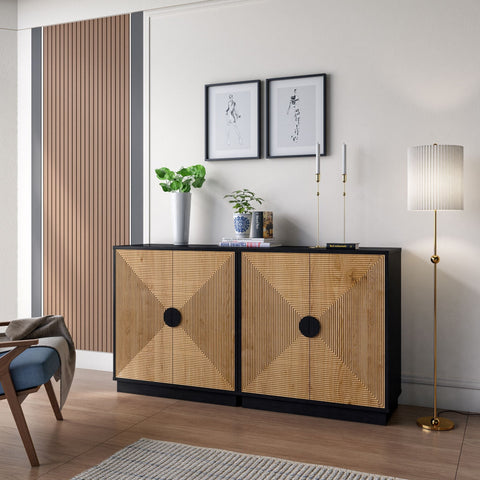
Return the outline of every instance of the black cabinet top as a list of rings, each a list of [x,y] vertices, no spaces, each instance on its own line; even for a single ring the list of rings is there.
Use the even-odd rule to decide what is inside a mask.
[[[247,247],[221,247],[211,244],[193,244],[185,245],[161,244],[138,244],[136,245],[119,245],[112,247],[115,249],[139,249],[162,250],[197,251],[251,251],[274,252],[318,253],[369,254],[387,254],[400,253],[402,248],[392,247],[361,247],[357,249],[331,249],[302,246],[286,246],[266,248],[261,247],[257,248]]]

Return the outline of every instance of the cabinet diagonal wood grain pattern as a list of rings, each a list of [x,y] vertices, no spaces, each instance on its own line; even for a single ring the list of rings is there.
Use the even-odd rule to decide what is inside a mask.
[[[381,408],[385,406],[385,265],[383,255],[308,254],[247,252],[242,254],[242,390],[251,393]],[[320,333],[311,339],[300,334],[298,326],[301,319],[309,314],[320,322]]]
[[[235,281],[233,252],[202,252],[117,249],[116,254],[116,376],[130,379],[233,391],[235,387],[235,312],[234,295]],[[165,310],[173,307],[181,313],[181,324],[173,328],[166,325],[163,317]]]

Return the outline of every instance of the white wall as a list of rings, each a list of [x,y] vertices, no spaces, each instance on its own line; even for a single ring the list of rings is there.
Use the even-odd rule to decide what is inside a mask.
[[[32,120],[31,77],[32,70],[31,61],[31,29],[17,31],[18,51],[17,90],[18,140],[17,193],[18,221],[17,219],[18,247],[17,314],[17,318],[25,318],[31,315],[32,310],[31,293],[32,230],[31,226],[32,176],[31,168],[32,162],[31,156],[32,152],[31,131]]]
[[[17,256],[17,207],[16,186],[17,176],[16,172],[17,158],[17,109],[16,105],[17,91],[17,56],[17,13],[15,0],[1,0],[0,5],[0,103],[1,107],[0,124],[0,165],[2,174],[0,176],[0,221],[2,226],[0,238],[0,321],[15,318],[17,307],[17,270],[16,266]]]
[[[103,17],[153,9],[175,5],[189,4],[208,1],[210,0],[100,0],[18,0],[18,28],[21,29],[58,24],[94,18]]]
[[[480,323],[478,319],[480,292],[480,261],[475,247],[480,231],[480,194],[475,184],[479,176],[480,140],[477,134],[480,108],[480,63],[475,61],[480,34],[476,24],[480,11],[478,0],[337,0],[248,0],[213,2],[143,0],[103,1],[19,0],[19,26],[25,28],[184,3],[191,5],[158,9],[145,24],[151,26],[150,37],[150,142],[150,226],[152,242],[171,242],[169,200],[154,180],[153,169],[163,165],[175,167],[204,161],[204,84],[314,73],[329,74],[328,113],[329,156],[322,160],[321,207],[321,241],[341,239],[340,145],[346,141],[349,151],[347,240],[360,242],[364,246],[399,246],[403,248],[402,311],[403,403],[431,404],[432,379],[432,269],[429,259],[432,252],[433,214],[406,211],[406,154],[407,146],[437,142],[465,145],[465,211],[439,213],[439,383],[439,406],[480,411]],[[312,244],[316,241],[314,164],[312,159],[292,158],[206,163],[208,180],[202,189],[193,193],[191,243],[215,243],[220,236],[231,232],[230,211],[222,196],[232,188],[251,187],[267,200],[265,207],[274,210],[276,236],[287,244]]]
[[[153,13],[150,19],[150,238],[153,243],[171,242],[169,199],[158,186],[152,170],[164,165],[174,168],[204,161],[204,84],[314,73],[328,73],[328,135],[330,155],[322,160],[321,204],[321,241],[339,241],[342,237],[342,206],[340,164],[342,142],[348,143],[349,165],[347,192],[347,241],[359,241],[362,246],[399,246],[403,248],[402,343],[404,386],[403,403],[431,404],[432,388],[419,385],[432,382],[432,267],[429,261],[433,246],[433,213],[408,211],[406,207],[406,154],[408,146],[433,142],[465,145],[465,211],[439,213],[439,358],[438,375],[440,384],[453,388],[440,389],[439,406],[480,410],[480,325],[479,318],[480,268],[477,243],[480,232],[480,194],[476,185],[479,174],[480,139],[477,131],[480,118],[480,63],[473,61],[480,38],[476,22],[480,14],[480,3],[473,1],[425,1],[344,0],[336,2],[313,0],[256,0],[231,4],[181,8]],[[230,210],[222,196],[233,189],[249,187],[266,199],[265,209],[274,210],[275,236],[285,244],[313,245],[316,237],[314,162],[313,158],[290,158],[207,162],[207,184],[193,195],[191,231],[191,243],[213,243],[232,232]]]

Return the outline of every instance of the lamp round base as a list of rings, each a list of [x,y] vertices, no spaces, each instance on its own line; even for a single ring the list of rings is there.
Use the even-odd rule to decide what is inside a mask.
[[[447,431],[453,429],[455,425],[454,422],[448,419],[440,417],[435,418],[431,416],[424,416],[426,417],[421,417],[416,420],[417,425],[422,428],[427,430],[442,431]]]

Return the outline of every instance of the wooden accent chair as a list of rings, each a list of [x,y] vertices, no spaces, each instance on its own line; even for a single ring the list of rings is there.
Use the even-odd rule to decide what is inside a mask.
[[[38,466],[39,462],[21,405],[24,399],[31,393],[38,391],[40,387],[44,385],[57,420],[63,420],[62,415],[51,382],[51,378],[60,366],[60,360],[57,352],[49,347],[43,347],[29,348],[38,343],[38,339],[27,340],[5,341],[0,342],[0,348],[13,348],[0,354],[0,400],[6,399],[9,405],[30,462],[32,466]],[[6,326],[11,322],[0,322],[0,326]]]

